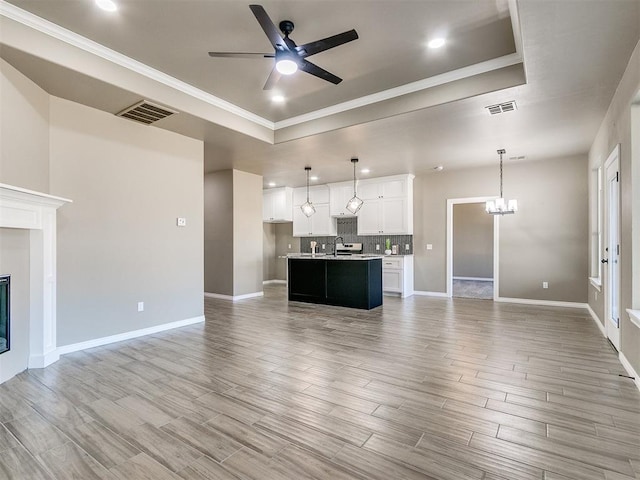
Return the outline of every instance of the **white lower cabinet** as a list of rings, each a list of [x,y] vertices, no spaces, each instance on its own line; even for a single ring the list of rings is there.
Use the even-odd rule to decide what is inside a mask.
[[[413,270],[413,255],[405,255],[403,256],[385,256],[382,260],[382,281],[384,293],[398,294],[402,298],[413,295],[414,291]]]

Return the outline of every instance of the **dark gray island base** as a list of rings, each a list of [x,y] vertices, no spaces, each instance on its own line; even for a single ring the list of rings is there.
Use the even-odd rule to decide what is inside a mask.
[[[300,256],[288,258],[288,300],[365,309],[371,309],[382,305],[382,257],[348,257],[344,258],[327,256],[321,257]]]

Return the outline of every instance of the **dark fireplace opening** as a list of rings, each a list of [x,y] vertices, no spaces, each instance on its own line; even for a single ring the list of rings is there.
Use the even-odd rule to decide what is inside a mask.
[[[0,278],[0,354],[9,351],[10,347],[10,275],[2,275]]]

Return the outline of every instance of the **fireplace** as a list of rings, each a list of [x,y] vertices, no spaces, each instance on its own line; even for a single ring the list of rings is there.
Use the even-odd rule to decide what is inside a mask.
[[[10,350],[10,291],[10,275],[2,275],[0,278],[0,354],[4,353]]]

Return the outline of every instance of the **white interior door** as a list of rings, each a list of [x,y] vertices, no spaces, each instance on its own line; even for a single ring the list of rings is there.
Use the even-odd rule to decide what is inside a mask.
[[[605,204],[604,208],[605,220],[605,252],[602,260],[605,279],[605,328],[607,336],[616,349],[620,351],[620,315],[619,311],[620,301],[620,251],[619,240],[620,230],[619,226],[620,210],[619,153],[617,146],[605,163]]]

